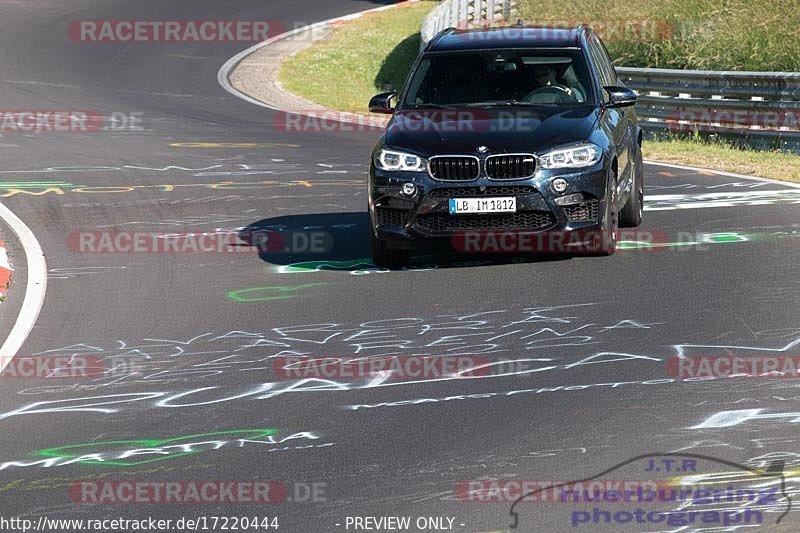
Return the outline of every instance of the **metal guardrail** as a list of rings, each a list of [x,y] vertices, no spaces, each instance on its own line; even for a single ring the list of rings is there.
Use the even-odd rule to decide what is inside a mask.
[[[711,134],[757,148],[779,148],[786,151],[800,152],[800,73],[782,72],[707,71],[617,67],[618,73],[625,84],[639,94],[636,108],[643,128],[648,134],[657,136],[675,132]]]
[[[650,137],[665,136],[672,133],[714,135],[755,148],[775,148],[800,153],[800,73],[788,72],[762,72],[710,71],[617,67],[617,71],[626,85],[638,93],[637,111],[641,126]],[[424,19],[421,34],[422,48],[439,32],[449,27],[465,28],[486,26],[503,20],[510,21],[516,5],[515,0],[445,0]]]
[[[506,20],[510,20],[512,11],[516,5],[516,0],[446,0],[430,12],[424,20],[421,32],[421,49],[440,31],[449,27],[462,28],[480,27],[491,23]]]

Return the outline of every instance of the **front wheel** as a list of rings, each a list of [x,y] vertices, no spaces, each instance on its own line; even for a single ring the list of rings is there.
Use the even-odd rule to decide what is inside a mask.
[[[633,184],[631,194],[625,206],[620,213],[620,225],[627,227],[637,227],[641,224],[643,216],[644,194],[644,173],[641,149],[637,143],[633,169]]]
[[[617,244],[616,239],[619,227],[617,189],[617,182],[615,174],[611,174],[607,180],[608,184],[604,202],[605,208],[603,214],[602,227],[600,234],[595,242],[590,242],[588,246],[589,251],[589,255],[598,256],[609,256],[615,253]]]
[[[406,265],[410,258],[410,252],[406,250],[391,248],[386,241],[381,240],[376,237],[372,228],[369,229],[370,240],[373,263],[377,266],[392,269],[398,269]]]

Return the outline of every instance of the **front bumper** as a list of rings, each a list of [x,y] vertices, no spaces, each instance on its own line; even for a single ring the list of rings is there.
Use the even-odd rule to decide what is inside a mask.
[[[418,241],[452,237],[467,232],[566,232],[599,230],[602,224],[601,217],[605,206],[606,180],[609,173],[601,161],[595,166],[584,169],[538,170],[532,178],[518,180],[493,180],[483,177],[471,181],[457,182],[435,180],[428,173],[414,172],[384,172],[371,165],[369,185],[369,210],[374,232],[378,239],[392,241],[396,247],[410,247]],[[449,199],[453,198],[512,196],[517,198],[517,212],[511,214],[449,215]],[[557,177],[564,178],[569,185],[563,193],[554,193],[550,183]],[[558,205],[557,199],[578,194],[582,196],[567,205]],[[417,191],[409,196],[402,193],[404,183],[413,183]]]

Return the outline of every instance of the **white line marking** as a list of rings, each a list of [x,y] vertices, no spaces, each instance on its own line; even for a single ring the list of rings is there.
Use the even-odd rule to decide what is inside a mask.
[[[0,348],[0,373],[9,362],[11,357],[15,356],[27,338],[37,320],[44,302],[47,280],[47,266],[43,251],[34,234],[27,225],[2,203],[0,203],[0,217],[11,229],[20,241],[24,249],[27,266],[27,281],[24,299],[20,313],[8,337]]]
[[[774,205],[779,203],[790,204],[800,204],[800,190],[793,188],[792,189],[738,192],[717,192],[698,194],[645,195],[644,211],[653,211],[723,207],[752,206]]]
[[[793,189],[786,190],[748,191],[717,192],[694,194],[677,194],[655,195],[647,195],[647,199],[655,201],[662,200],[677,200],[686,199],[709,200],[726,199],[749,198],[754,198],[766,200],[786,198],[792,201],[800,201],[800,194]]]
[[[650,165],[674,168],[695,171],[704,171],[713,173],[717,175],[740,178],[749,180],[765,182],[795,188],[800,188],[800,184],[786,181],[777,180],[755,176],[741,174],[707,168],[667,163],[649,160],[645,159],[644,162]]]

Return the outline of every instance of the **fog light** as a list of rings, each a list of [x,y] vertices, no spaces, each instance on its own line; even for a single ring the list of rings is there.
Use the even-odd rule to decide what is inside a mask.
[[[401,190],[402,194],[406,195],[407,196],[413,196],[416,192],[416,186],[414,183],[408,182],[403,184]]]
[[[568,183],[565,179],[561,178],[557,178],[552,181],[551,185],[553,189],[557,193],[562,193],[568,188]]]
[[[577,193],[556,198],[555,201],[556,205],[563,206],[577,204],[584,202],[584,197],[582,193]]]

